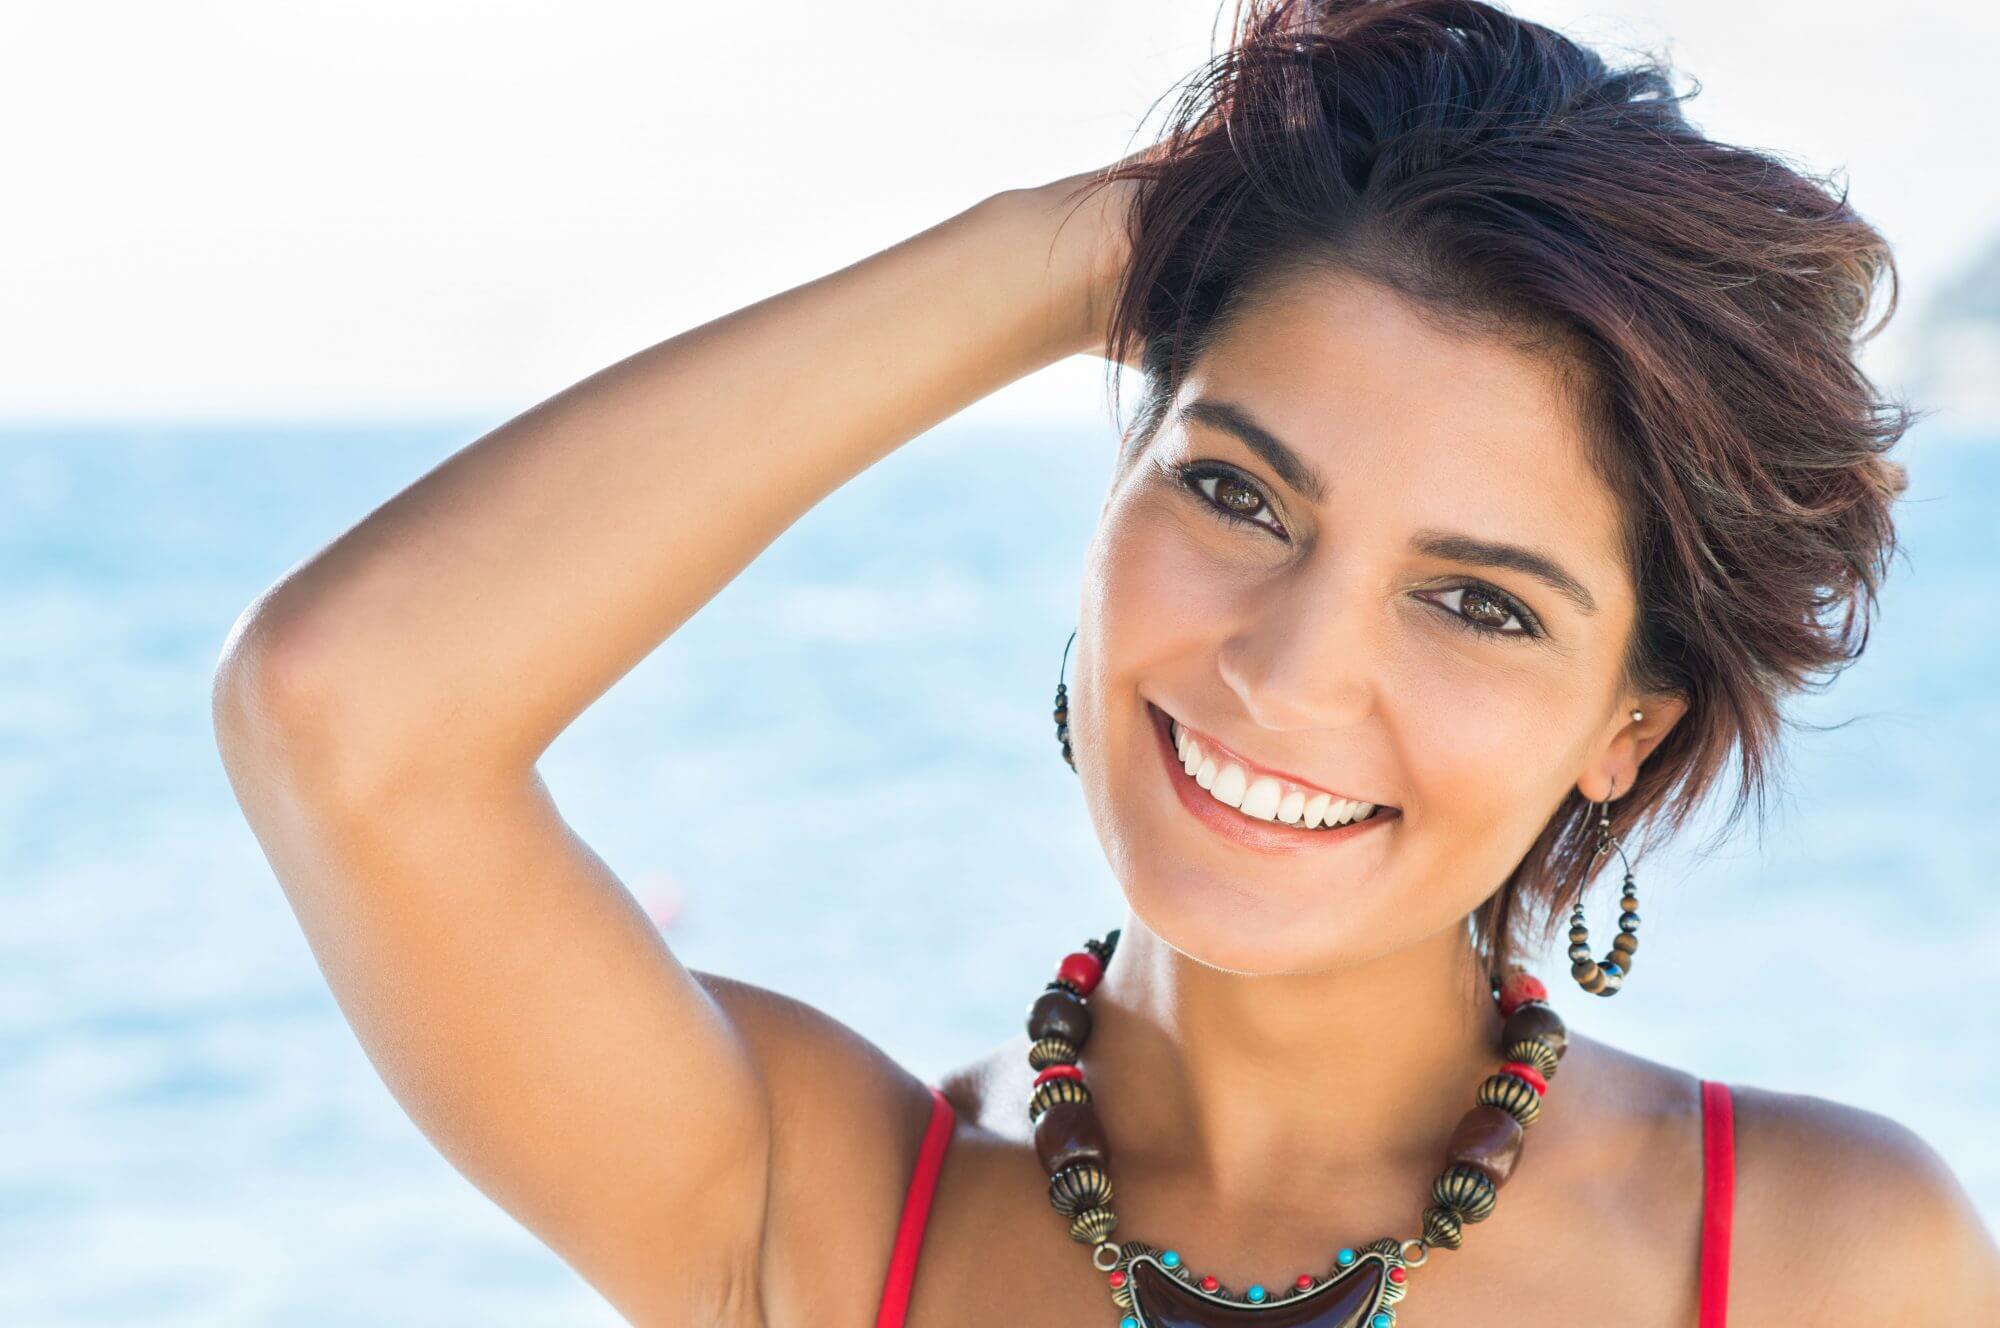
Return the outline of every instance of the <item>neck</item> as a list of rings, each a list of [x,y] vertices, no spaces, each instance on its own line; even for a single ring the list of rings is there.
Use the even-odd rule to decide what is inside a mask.
[[[1408,1207],[1438,1168],[1447,1139],[1479,1083],[1495,1066],[1500,1015],[1466,955],[1467,938],[1455,927],[1413,947],[1331,972],[1249,976],[1220,971],[1185,957],[1129,915],[1114,957],[1090,1002],[1095,1024],[1084,1059],[1112,1145],[1113,1182],[1147,1184],[1214,1213],[1268,1206],[1276,1193],[1378,1193]]]

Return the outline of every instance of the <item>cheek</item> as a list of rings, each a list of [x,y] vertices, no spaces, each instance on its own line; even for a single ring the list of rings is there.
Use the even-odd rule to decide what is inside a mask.
[[[1527,643],[1439,643],[1436,631],[1409,633],[1397,648],[1380,696],[1385,716],[1393,731],[1431,852],[1465,860],[1471,880],[1485,886],[1496,883],[1527,848],[1579,772],[1591,703],[1574,660],[1543,657],[1508,660],[1502,648],[1533,656],[1539,649]]]
[[[1183,519],[1166,509],[1163,496],[1143,493],[1124,497],[1104,514],[1086,558],[1084,607],[1087,634],[1099,653],[1098,668],[1115,677],[1144,667],[1148,662],[1175,654],[1195,640],[1212,640],[1234,604],[1241,604],[1244,584],[1220,571],[1215,557],[1190,536]]]

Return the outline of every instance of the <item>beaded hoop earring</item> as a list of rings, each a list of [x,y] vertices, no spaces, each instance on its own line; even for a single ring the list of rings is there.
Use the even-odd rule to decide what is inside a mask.
[[[1062,756],[1073,772],[1077,769],[1073,757],[1068,722],[1068,710],[1066,686],[1062,680],[1070,645],[1077,635],[1074,629],[1064,649],[1053,713]]]
[[[1603,803],[1592,803],[1597,813],[1598,841],[1585,882],[1594,875],[1604,858],[1615,852],[1624,869],[1619,932],[1602,961],[1592,958],[1581,895],[1571,915],[1569,955],[1574,979],[1587,993],[1607,997],[1617,994],[1630,970],[1638,942],[1636,934],[1640,923],[1634,873],[1620,841],[1612,834],[1608,809],[1616,791],[1614,781]]]

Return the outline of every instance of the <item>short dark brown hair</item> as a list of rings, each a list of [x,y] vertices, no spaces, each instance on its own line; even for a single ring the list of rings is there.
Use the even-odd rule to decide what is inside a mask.
[[[1451,324],[1549,351],[1591,432],[1597,463],[1622,504],[1640,611],[1627,665],[1635,687],[1685,697],[1688,709],[1613,808],[1620,838],[1676,829],[1726,775],[1734,774],[1727,826],[1767,798],[1786,694],[1827,683],[1864,648],[1878,585],[1896,545],[1890,512],[1904,473],[1883,455],[1916,417],[1873,387],[1854,355],[1896,309],[1896,270],[1887,242],[1848,205],[1846,189],[1765,152],[1713,141],[1689,125],[1668,64],[1654,56],[1618,66],[1551,29],[1474,0],[1255,0],[1238,8],[1231,44],[1185,83],[1158,144],[1103,177],[1135,179],[1131,258],[1110,314],[1108,358],[1142,365],[1145,396],[1125,437],[1128,460],[1153,437],[1192,364],[1240,308],[1287,276],[1320,268],[1383,281]],[[1528,943],[1548,944],[1556,920],[1587,888],[1594,840],[1586,801],[1573,789],[1509,877],[1473,916],[1474,952],[1491,972],[1509,967]],[[1879,320],[1865,327],[1881,281],[1888,295]]]

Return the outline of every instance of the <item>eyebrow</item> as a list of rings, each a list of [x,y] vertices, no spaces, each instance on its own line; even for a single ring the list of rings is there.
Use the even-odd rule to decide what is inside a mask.
[[[1585,614],[1596,614],[1598,606],[1586,587],[1550,556],[1528,547],[1435,530],[1419,534],[1413,543],[1420,551],[1438,558],[1480,566],[1509,569],[1534,577],[1572,601]],[[1257,423],[1240,405],[1220,399],[1200,398],[1182,405],[1176,412],[1177,420],[1201,424],[1232,435],[1261,457],[1287,485],[1314,504],[1323,502],[1327,487],[1321,475],[1302,455]]]
[[[1319,472],[1296,451],[1265,429],[1234,403],[1210,398],[1200,398],[1183,405],[1176,412],[1176,420],[1201,424],[1232,435],[1260,456],[1288,486],[1312,503],[1323,502],[1326,486]]]
[[[1528,547],[1478,539],[1465,535],[1440,532],[1422,532],[1412,542],[1419,551],[1442,559],[1488,567],[1509,569],[1534,577],[1571,600],[1585,614],[1594,614],[1597,610],[1596,602],[1585,587],[1550,557]]]

